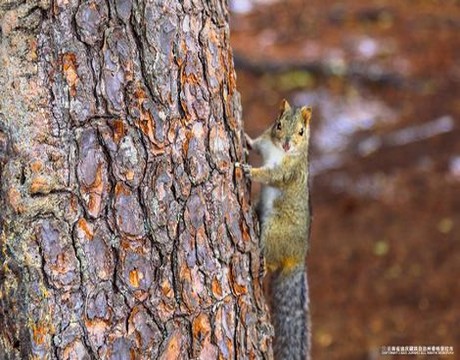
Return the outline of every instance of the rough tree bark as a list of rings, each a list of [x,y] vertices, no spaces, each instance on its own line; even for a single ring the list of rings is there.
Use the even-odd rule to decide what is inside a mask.
[[[249,195],[242,174],[233,170],[232,162],[242,159],[241,112],[229,42],[228,16],[224,0],[153,1],[145,0],[0,0],[1,37],[0,54],[0,262],[0,359],[48,358],[57,359],[111,358],[116,359],[271,358],[271,331],[260,285],[260,261],[254,219],[248,203]]]

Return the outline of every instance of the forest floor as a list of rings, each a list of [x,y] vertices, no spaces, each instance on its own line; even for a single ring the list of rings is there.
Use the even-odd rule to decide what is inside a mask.
[[[245,128],[252,137],[264,130],[276,117],[280,100],[285,97],[295,105],[311,104],[314,108],[311,145],[311,177],[314,220],[308,261],[313,323],[313,359],[380,359],[380,347],[386,345],[419,346],[453,346],[455,354],[441,358],[458,358],[460,354],[460,7],[459,1],[333,1],[329,0],[243,1],[233,0],[232,4],[231,37],[244,112]],[[408,358],[401,355],[391,359]]]

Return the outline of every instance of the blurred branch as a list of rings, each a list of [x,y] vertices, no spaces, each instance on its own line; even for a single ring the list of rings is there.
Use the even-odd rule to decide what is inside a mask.
[[[312,61],[308,62],[292,61],[280,61],[268,59],[252,59],[235,52],[234,55],[235,68],[238,70],[245,70],[256,74],[273,73],[281,73],[291,71],[307,71],[317,75],[326,76],[339,76],[349,78],[354,78],[368,82],[398,87],[402,87],[406,79],[400,74],[386,71],[376,64],[370,65],[366,65],[362,63],[354,62],[347,64],[342,61]]]

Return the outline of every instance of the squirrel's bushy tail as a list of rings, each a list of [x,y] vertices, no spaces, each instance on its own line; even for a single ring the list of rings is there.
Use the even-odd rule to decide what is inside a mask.
[[[275,360],[310,360],[311,340],[311,332],[309,302],[309,292],[307,278],[306,267],[302,264],[287,271],[283,271],[273,280],[272,287],[273,304],[275,308],[273,312],[273,322],[275,330],[274,350]]]

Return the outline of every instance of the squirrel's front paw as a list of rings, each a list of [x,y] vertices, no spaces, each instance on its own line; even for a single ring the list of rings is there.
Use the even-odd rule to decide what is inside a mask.
[[[250,177],[251,176],[251,172],[252,166],[250,165],[249,164],[236,162],[235,164],[235,168],[240,168],[246,176]]]

